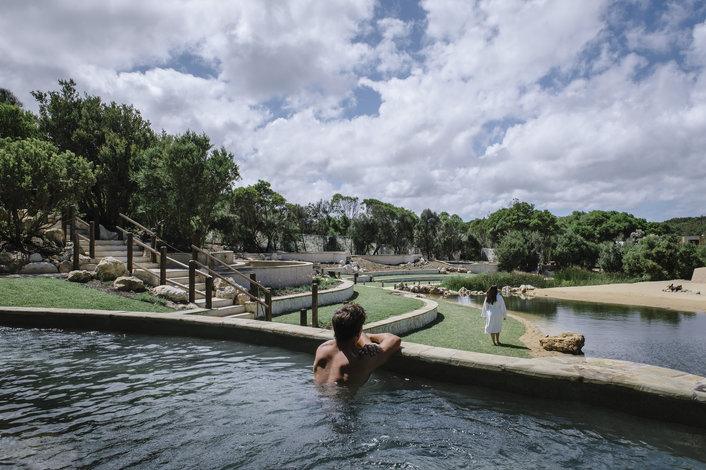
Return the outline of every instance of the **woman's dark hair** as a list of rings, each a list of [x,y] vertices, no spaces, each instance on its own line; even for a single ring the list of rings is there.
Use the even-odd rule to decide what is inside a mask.
[[[348,303],[338,308],[335,312],[332,320],[332,324],[334,331],[334,335],[337,342],[349,340],[359,334],[366,319],[366,313],[362,306],[352,303]]]
[[[486,294],[486,299],[489,304],[493,304],[495,303],[497,299],[498,289],[496,285],[492,285],[488,290]]]

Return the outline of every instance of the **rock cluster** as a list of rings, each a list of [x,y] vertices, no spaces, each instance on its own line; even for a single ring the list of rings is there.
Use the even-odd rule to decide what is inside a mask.
[[[59,229],[51,229],[44,233],[44,238],[36,237],[31,238],[29,244],[24,245],[18,249],[13,249],[0,243],[0,273],[41,274],[68,273],[71,269],[72,244],[68,242],[65,246],[62,242],[63,232]]]
[[[468,272],[467,268],[461,266],[461,267],[454,266],[452,265],[448,265],[450,266],[443,267],[439,269],[440,274],[453,273],[466,273]]]
[[[549,337],[541,338],[540,340],[540,344],[546,351],[557,351],[565,353],[578,354],[582,354],[582,348],[585,343],[585,339],[583,335],[571,332],[563,332],[558,335]]]
[[[458,295],[458,292],[450,290],[446,288],[438,286],[430,285],[413,285],[409,286],[402,282],[401,283],[395,284],[394,287],[397,290],[409,292],[417,294],[424,294],[440,296]]]

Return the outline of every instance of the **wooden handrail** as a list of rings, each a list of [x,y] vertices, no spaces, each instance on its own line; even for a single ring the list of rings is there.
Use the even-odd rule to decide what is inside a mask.
[[[138,263],[133,261],[134,266],[149,274],[149,275],[159,279],[159,274],[154,273],[152,270]],[[178,286],[187,291],[189,287],[167,278],[167,282]],[[205,297],[206,295],[205,291],[200,291],[196,290],[195,292]],[[197,272],[202,275],[207,276],[208,274],[201,271]]]
[[[225,281],[235,288],[248,296],[248,297],[266,307],[268,305],[257,297],[251,294],[241,286],[231,279],[227,278],[216,272],[209,267],[195,260],[194,260],[196,264],[201,268],[207,270],[208,274],[214,277],[217,277]],[[203,274],[200,270],[199,272]]]
[[[153,232],[140,224],[132,219],[121,213],[119,213],[119,216],[143,230],[152,236],[157,237],[157,235]]]
[[[77,216],[75,216],[76,221],[79,222],[85,226],[89,226],[90,224],[79,217]]]
[[[209,253],[202,249],[192,244],[192,250],[195,250],[203,254],[208,258],[218,263],[235,274],[240,276],[248,281],[249,283],[254,284],[266,292],[270,292],[267,288],[256,281],[251,279],[238,271],[220,259],[215,257]]]

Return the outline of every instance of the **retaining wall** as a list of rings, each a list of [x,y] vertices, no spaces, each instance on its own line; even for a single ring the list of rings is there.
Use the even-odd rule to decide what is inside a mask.
[[[347,256],[349,256],[346,252],[340,251],[334,252],[319,252],[301,253],[297,252],[285,253],[277,253],[275,258],[283,260],[291,260],[304,261],[314,263],[320,263],[333,264],[340,263],[343,259],[344,263]]]
[[[455,350],[402,342],[403,349],[389,361],[385,367],[405,374],[429,377],[443,381],[484,386],[553,399],[572,400],[615,408],[619,411],[706,428],[706,378],[668,369],[631,362],[588,358],[579,363],[575,358],[556,357],[524,359]],[[154,313],[0,307],[0,325],[24,327],[97,329],[166,335],[170,334],[224,339],[282,347],[313,353],[322,342],[333,338],[330,330],[252,320],[199,316],[188,312]]]
[[[706,267],[701,267],[703,268],[698,268],[694,269],[694,270],[691,281],[693,282],[706,283]]]
[[[312,296],[310,292],[295,294],[273,298],[273,306],[272,304],[273,315],[277,315],[290,312],[295,312],[304,308],[310,309],[312,305]],[[344,280],[342,284],[334,288],[321,291],[318,294],[318,306],[330,305],[344,302],[352,297],[354,293],[354,285],[352,281],[348,280]]]
[[[399,255],[371,255],[359,256],[362,258],[369,261],[381,264],[388,265],[396,265],[403,264],[412,263],[423,257],[419,254],[401,254]]]

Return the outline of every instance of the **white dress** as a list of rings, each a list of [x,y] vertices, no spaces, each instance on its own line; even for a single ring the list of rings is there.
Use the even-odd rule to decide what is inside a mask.
[[[502,297],[499,293],[496,298],[496,302],[492,304],[489,304],[486,299],[483,304],[481,317],[486,318],[485,333],[501,333],[503,319],[507,317],[506,308]]]

